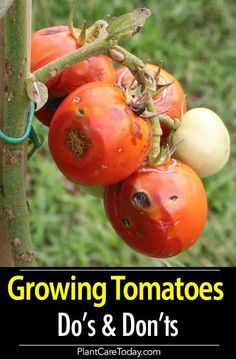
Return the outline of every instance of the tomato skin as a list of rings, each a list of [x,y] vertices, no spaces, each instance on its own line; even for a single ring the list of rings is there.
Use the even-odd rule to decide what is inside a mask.
[[[145,166],[141,168],[128,178],[117,184],[106,187],[104,199],[106,213],[114,228],[124,241],[134,249],[146,255],[153,257],[161,258],[174,256],[193,245],[200,235],[205,225],[207,214],[207,203],[206,194],[202,182],[195,172],[188,166],[177,160],[172,159],[169,163],[156,167]]]
[[[64,96],[71,92],[79,86],[92,81],[104,81],[110,83],[114,83],[115,79],[115,71],[110,58],[104,55],[97,55],[83,61],[70,67],[62,72],[58,75],[56,75],[46,82],[49,92],[49,98],[55,98]],[[73,36],[71,35],[67,26],[54,26],[36,31],[33,35],[31,44],[32,46],[31,50],[32,64],[31,62],[32,71],[34,71],[54,60],[64,55],[68,54],[77,50],[79,46]],[[42,122],[48,124],[51,112],[50,110],[46,112],[38,112],[37,115]],[[75,30],[79,36],[80,29],[75,29]]]
[[[35,113],[35,115],[44,125],[49,127],[53,116],[55,112],[55,111],[52,110],[46,107],[48,106],[46,105],[43,107]]]
[[[185,102],[184,92],[182,87],[176,78],[165,70],[161,68],[160,77],[160,84],[164,85],[173,82],[170,86],[163,90],[160,95],[154,98],[155,106],[157,113],[164,113],[174,119],[179,118],[181,111],[181,107],[183,104],[183,110],[185,113],[187,109],[186,100]],[[119,83],[119,78],[121,81],[121,85],[123,85],[134,79],[132,74],[126,67],[122,67],[116,70],[116,82]],[[162,140],[163,140],[167,137],[169,133],[169,128],[165,124],[161,124],[162,130],[163,131]],[[155,72],[159,71],[158,70],[158,66],[151,64],[147,64],[147,67]]]
[[[211,110],[206,108],[193,108],[185,113],[181,121],[180,127],[176,130],[171,139],[170,144],[172,146],[178,144],[182,139],[183,142],[176,150],[172,156],[179,159],[194,169],[199,176],[204,177],[212,176],[220,171],[225,166],[229,159],[230,153],[230,136],[228,130],[219,116]]]
[[[49,146],[53,157],[58,167],[65,176],[75,183],[87,185],[104,185],[118,182],[133,173],[142,163],[145,159],[150,147],[152,136],[152,131],[149,122],[135,115],[128,107],[123,91],[112,85],[102,82],[92,82],[80,87],[67,96],[58,108],[51,123],[49,131]]]

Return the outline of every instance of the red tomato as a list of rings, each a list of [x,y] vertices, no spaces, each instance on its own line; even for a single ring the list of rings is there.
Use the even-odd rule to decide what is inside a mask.
[[[105,206],[107,215],[116,231],[127,244],[136,250],[150,256],[160,258],[173,256],[190,247],[198,239],[205,225],[207,214],[207,203],[206,194],[202,182],[195,172],[188,166],[177,160],[170,160],[169,163],[156,167],[142,167],[135,173],[120,183],[107,187],[105,193]]]
[[[142,163],[145,159],[149,150],[152,137],[152,131],[149,122],[135,115],[128,107],[123,91],[113,85],[101,82],[92,82],[78,88],[69,95],[67,97],[58,108],[53,118],[49,131],[49,146],[54,159],[58,167],[65,176],[75,183],[91,185],[104,185],[118,182],[133,173]]]
[[[161,92],[159,96],[154,97],[155,107],[157,113],[163,113],[169,116],[174,119],[180,117],[180,115],[182,104],[184,112],[187,110],[186,103],[184,96],[184,91],[177,79],[169,73],[163,69],[161,69],[159,80],[159,85],[164,85],[169,83],[173,83]],[[132,73],[125,67],[120,67],[116,72],[116,81],[117,83],[121,82],[121,86],[127,83],[133,79]],[[162,139],[166,138],[169,133],[169,129],[165,124],[161,124],[162,129],[163,133]],[[146,66],[156,72],[158,71],[158,66],[151,64],[149,64]]]
[[[64,96],[71,92],[79,86],[92,81],[104,81],[112,84],[115,80],[115,71],[113,67],[112,62],[106,55],[97,55],[72,66],[57,75],[55,70],[55,75],[53,78],[46,82],[49,92],[49,98],[56,98]],[[36,31],[32,37],[32,47],[31,51],[32,63],[32,72],[54,60],[64,55],[75,51],[80,47],[69,31],[68,26],[55,26]],[[37,112],[37,115],[41,121],[48,125],[50,121],[52,109],[47,111]],[[75,31],[79,34],[80,30],[75,28]]]

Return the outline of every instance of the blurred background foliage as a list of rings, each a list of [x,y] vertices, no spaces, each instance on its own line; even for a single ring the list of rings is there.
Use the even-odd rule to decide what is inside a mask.
[[[206,186],[209,203],[209,218],[205,229],[199,241],[189,250],[171,259],[165,260],[151,259],[135,252],[122,242],[112,229],[105,216],[102,202],[88,195],[81,194],[76,186],[68,182],[58,171],[49,154],[47,145],[36,154],[30,162],[30,172],[28,178],[28,189],[33,241],[39,265],[46,266],[225,266],[236,265],[236,83],[235,79],[236,61],[236,47],[235,43],[236,25],[236,0],[157,0],[132,1],[126,0],[78,0],[75,21],[76,26],[80,27],[84,18],[91,24],[99,18],[105,18],[131,11],[138,7],[147,7],[152,10],[152,14],[139,34],[132,39],[126,41],[125,46],[144,60],[157,64],[162,60],[165,68],[179,79],[188,95],[187,99],[189,108],[199,106],[211,108],[223,118],[231,134],[232,149],[230,162],[220,174],[203,181]],[[66,24],[71,2],[67,0],[33,0],[33,30],[49,26]],[[38,122],[37,131],[47,136],[47,130]]]

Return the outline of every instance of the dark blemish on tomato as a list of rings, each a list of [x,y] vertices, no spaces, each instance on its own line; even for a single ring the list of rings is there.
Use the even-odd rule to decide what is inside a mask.
[[[66,32],[68,31],[62,28],[59,27],[55,29],[46,29],[45,31],[41,32],[41,35],[44,36],[52,35],[58,33]]]
[[[75,103],[79,103],[80,101],[80,97],[76,96],[73,98],[73,102]]]
[[[122,224],[126,227],[130,227],[131,226],[131,222],[130,219],[126,218],[128,217],[125,217],[121,218],[121,220]]]
[[[61,96],[63,97],[49,98],[46,105],[47,108],[53,111],[55,111],[63,101],[66,97],[67,96]]]
[[[90,145],[90,143],[86,137],[86,135],[78,130],[79,129],[70,129],[68,132],[67,136],[67,140],[66,143],[70,151],[74,154],[79,157],[85,154],[88,149],[88,148]]]
[[[132,205],[137,208],[149,208],[151,205],[150,199],[149,199],[148,195],[144,192],[137,192],[133,194],[132,199]]]
[[[105,163],[100,166],[105,169],[108,168],[108,164]]]
[[[131,125],[129,126],[131,126],[132,142],[135,146],[136,143],[137,138],[138,139],[142,139],[143,135],[141,131],[141,129],[138,121],[134,120],[136,121],[131,121]]]
[[[78,108],[76,111],[76,115],[80,117],[83,117],[85,114],[85,110],[82,108]]]
[[[123,112],[117,108],[115,107],[111,107],[109,111],[109,116],[112,120],[119,121],[123,119]]]
[[[82,138],[86,138],[86,134],[84,132],[80,132],[80,137]]]
[[[176,201],[178,198],[179,197],[175,195],[171,195],[173,196],[169,197],[169,200],[174,201]]]

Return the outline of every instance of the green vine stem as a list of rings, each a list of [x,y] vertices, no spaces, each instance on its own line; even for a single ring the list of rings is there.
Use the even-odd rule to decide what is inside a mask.
[[[142,85],[142,89],[149,94],[149,98],[147,104],[147,110],[152,113],[156,113],[154,102],[152,98],[153,94],[155,91],[155,80],[151,76],[143,61],[123,48],[119,46],[115,46],[108,50],[108,54],[110,55],[113,60],[129,68],[129,69],[137,79],[138,83]],[[160,138],[162,134],[162,130],[160,124],[158,114],[149,119],[152,127],[153,135],[153,139],[151,147],[147,159],[147,163],[151,165],[154,164],[155,160],[160,152]]]
[[[15,0],[5,16],[3,22],[4,36],[3,55],[1,59],[0,67],[4,69],[2,82],[4,83],[4,91],[1,95],[1,101],[3,105],[2,117],[1,122],[3,131],[10,136],[16,137],[20,136],[24,133],[29,105],[29,100],[26,93],[25,80],[29,77],[30,61],[31,14],[31,0]],[[1,228],[8,243],[12,257],[16,266],[33,266],[35,263],[32,248],[29,224],[29,215],[26,200],[26,189],[25,182],[27,150],[27,144],[17,145],[13,145],[1,142],[1,164],[2,170],[0,180],[0,186],[1,190],[0,197],[0,207],[2,222],[2,228]]]
[[[158,156],[160,152],[160,139],[162,134],[162,130],[160,124],[158,116],[155,116],[151,118],[150,121],[152,127],[153,135],[153,139],[152,144],[150,150],[148,154],[147,160],[146,162],[150,165],[154,165],[155,163],[155,161]],[[151,97],[147,105],[147,109],[151,112],[155,112],[155,106],[153,101]]]
[[[73,65],[90,57],[95,55],[104,53],[106,52],[106,48],[110,46],[110,42],[106,39],[100,39],[93,42],[79,49],[72,53],[67,54],[60,58],[55,60],[35,71],[33,74],[37,80],[41,82],[45,82],[51,78],[57,75],[69,66]]]
[[[170,117],[168,115],[160,114],[159,113],[158,117],[161,123],[167,124],[166,125],[170,128],[168,129],[175,130],[180,126],[181,121],[178,119],[177,118],[174,120]]]

